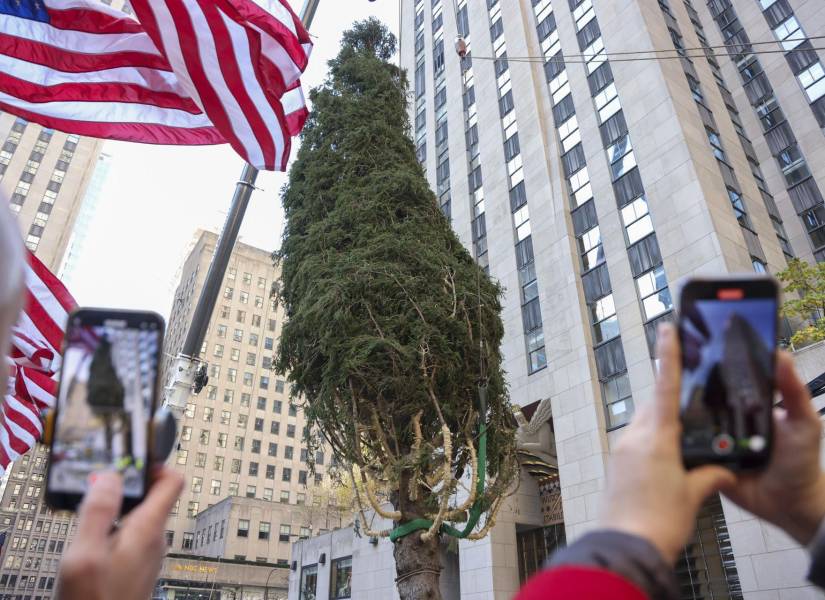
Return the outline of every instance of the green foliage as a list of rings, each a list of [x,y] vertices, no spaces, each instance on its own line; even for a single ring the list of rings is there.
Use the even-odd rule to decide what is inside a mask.
[[[287,315],[274,368],[290,377],[295,395],[303,396],[309,423],[324,432],[339,459],[362,466],[384,482],[397,508],[410,518],[433,506],[419,507],[410,482],[429,476],[442,465],[441,417],[455,437],[452,471],[462,473],[470,459],[464,440],[474,437],[478,423],[478,383],[488,381],[488,474],[498,479],[488,490],[488,502],[505,491],[516,475],[513,432],[499,349],[503,333],[500,311],[501,289],[482,272],[456,236],[440,210],[417,161],[408,128],[406,76],[389,61],[395,50],[395,38],[379,21],[373,19],[355,24],[344,36],[339,55],[330,62],[327,81],[311,92],[313,110],[303,133],[302,144],[283,195],[287,224],[280,253],[283,287],[280,293]],[[420,413],[424,445],[417,452],[412,420]]]
[[[785,284],[784,288],[785,294],[793,294],[784,301],[782,308],[782,314],[787,317],[803,320],[809,323],[800,329],[792,336],[791,341],[794,345],[801,346],[820,341],[825,339],[825,263],[820,263],[813,265],[796,258],[789,261],[787,269],[777,274],[778,279]]]

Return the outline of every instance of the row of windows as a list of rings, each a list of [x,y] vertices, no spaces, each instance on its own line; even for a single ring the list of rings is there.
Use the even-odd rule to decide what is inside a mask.
[[[26,246],[33,251],[37,249],[51,214],[52,208],[67,172],[79,139],[77,135],[70,135],[65,142],[51,175],[44,194],[26,237]],[[40,132],[33,148],[12,194],[10,205],[11,210],[16,213],[20,212],[28,197],[32,182],[39,169],[49,143],[53,135],[53,130],[44,128]],[[19,117],[15,122],[0,152],[0,178],[5,174],[6,168],[19,143],[28,123]]]
[[[435,0],[432,5],[433,58],[436,157],[437,166],[436,175],[436,191],[439,201],[439,206],[448,219],[451,214],[450,169],[448,151],[447,94],[445,74],[445,59],[443,17],[443,4],[441,0]]]
[[[183,465],[187,464],[189,450],[182,448],[178,450],[177,463]],[[206,468],[206,453],[197,452],[194,466]],[[224,456],[215,456],[212,469],[222,472],[224,465]],[[278,443],[268,442],[267,456],[278,457]],[[294,446],[284,446],[284,458],[288,460],[294,460]],[[315,453],[314,465],[323,465],[326,458],[322,450]],[[261,454],[261,440],[252,440],[251,449],[254,454]],[[241,463],[240,459],[232,459],[232,467],[231,472],[236,473],[240,472]],[[308,462],[309,458],[307,448],[301,448],[299,461]],[[191,428],[184,427],[182,441],[187,441],[191,439]],[[208,441],[209,435],[207,430],[202,430],[200,440],[204,446],[204,440]],[[236,439],[236,449],[243,450],[243,442]],[[334,459],[332,466],[335,466]]]
[[[807,164],[759,60],[753,53],[752,45],[732,5],[729,0],[709,0],[708,6],[717,24],[742,80],[747,97],[761,123],[769,148],[785,178],[792,203],[804,224],[806,212],[823,204],[823,198],[808,169]],[[815,51],[812,56],[808,49],[810,42],[805,40],[785,56],[793,68],[795,60],[800,68],[811,65],[813,60],[818,60]],[[825,121],[825,104],[820,101],[813,105],[821,126]],[[809,235],[814,250],[822,248],[821,241]],[[782,7],[787,5],[774,2],[768,8],[773,9],[774,5]],[[795,35],[788,38],[795,41]],[[825,258],[824,253],[818,259]]]
[[[230,286],[225,286],[223,296],[226,300],[232,300],[234,297],[234,288]],[[239,291],[238,298],[241,304],[248,304],[250,296],[248,292],[243,291]],[[254,295],[254,306],[257,308],[263,308],[264,304],[264,297],[259,295]],[[270,309],[273,311],[277,310],[277,300],[273,298],[270,302]]]
[[[36,589],[45,590],[51,590],[54,586],[54,577],[49,577],[41,576],[38,580],[38,576],[19,575],[19,589],[35,589],[36,583]],[[18,574],[2,574],[0,577],[0,588],[4,588],[8,587],[13,588],[17,586],[18,580]],[[8,557],[12,559],[13,567],[20,561],[20,557]]]
[[[208,446],[212,431],[204,429],[200,433],[198,440],[201,446]],[[246,436],[239,435],[234,438],[233,450],[243,451],[245,446]],[[229,434],[225,433],[217,433],[216,438],[218,447],[223,448],[227,448],[229,438]],[[251,439],[250,451],[255,454],[261,454],[262,442],[258,439]],[[276,457],[278,448],[277,443],[269,442],[267,455]],[[178,460],[179,464],[186,464],[186,458],[188,455],[188,450],[182,448],[179,452]],[[295,425],[288,425],[287,430],[287,437],[291,438],[295,437]],[[289,459],[293,458],[292,446],[285,446],[285,453],[284,458]],[[189,437],[181,441],[191,440],[191,428],[186,432]],[[277,431],[279,427],[272,427],[272,430]]]
[[[209,375],[210,381],[215,381],[219,379],[222,371],[221,365],[213,364],[209,365]],[[243,373],[242,382],[244,386],[250,387],[254,387],[255,383],[254,373],[248,371]],[[258,387],[263,390],[270,390],[271,378],[269,375],[261,375],[258,379]],[[229,366],[226,371],[226,380],[230,383],[236,383],[238,380],[238,370]],[[275,391],[281,393],[285,390],[282,380],[275,380]],[[234,392],[227,390],[224,397],[224,401],[231,403]],[[271,364],[271,357],[265,357],[264,364]],[[242,398],[250,395],[248,394],[242,394]],[[277,384],[281,381],[281,385]],[[209,398],[214,400],[214,397]]]
[[[558,139],[563,153],[562,162],[565,176],[584,282],[592,281],[592,273],[601,273],[601,284],[596,288],[588,286],[587,300],[595,347],[615,339],[621,352],[620,331],[609,276],[605,268],[593,271],[605,262],[605,258],[594,200],[577,118],[569,84],[568,74],[562,57],[560,41],[550,0],[534,2],[537,28],[545,58],[554,66],[552,71],[546,70],[551,101]],[[586,2],[575,8],[574,15],[584,28],[593,21],[592,7]],[[612,100],[607,93],[602,93],[602,106],[608,106]],[[615,410],[621,405],[617,402],[607,404]],[[619,157],[627,153],[614,149]],[[608,424],[612,426],[618,423],[609,419]],[[628,406],[629,397],[621,406]],[[621,415],[629,411],[617,411]]]
[[[471,55],[471,48],[468,41],[466,57],[462,59],[462,93],[465,121],[465,139],[468,168],[468,187],[470,198],[472,215],[471,228],[473,248],[473,254],[479,266],[489,273],[489,261],[487,241],[486,218],[486,209],[483,182],[483,174],[480,159],[479,137],[478,132],[478,116],[475,89],[474,72]],[[462,25],[464,36],[469,36],[469,26],[467,0],[461,0],[459,11],[459,21]]]
[[[244,335],[244,329],[233,328],[232,340],[236,342],[243,343]],[[228,332],[228,326],[219,323],[216,328],[216,334],[218,338],[227,338]],[[258,333],[249,333],[248,338],[248,344],[255,347],[258,347],[260,339]],[[264,350],[274,350],[274,338],[264,336]]]
[[[221,305],[220,318],[225,319],[231,319],[231,308],[227,305]],[[246,322],[247,311],[238,309],[236,313],[235,321],[242,324]],[[253,327],[262,328],[262,316],[258,314],[252,314],[251,323]],[[276,318],[269,318],[267,324],[267,331],[271,332],[275,332],[277,324]]]
[[[191,491],[195,494],[202,493],[204,481],[203,477],[197,476],[193,476],[191,482]],[[222,479],[211,479],[210,494],[216,496],[221,496]],[[266,479],[275,480],[276,469],[275,465],[266,465],[265,475]],[[292,482],[292,469],[285,466],[282,470],[282,475],[281,480],[284,482]],[[259,463],[250,461],[249,466],[249,475],[257,477],[259,474]],[[308,479],[308,472],[301,469],[298,473],[298,483],[301,485],[307,485]],[[315,479],[316,484],[320,484],[323,478],[321,474],[316,474]]]
[[[200,503],[198,500],[190,500],[187,504],[187,518],[196,518],[199,513]],[[228,482],[227,487],[227,495],[235,497],[240,496],[240,484],[237,482]],[[270,487],[264,487],[263,492],[260,498],[266,501],[274,502],[274,489]],[[256,485],[247,485],[245,491],[245,497],[253,499],[258,498]],[[280,492],[279,502],[283,504],[289,504],[291,499],[291,492],[284,490]],[[296,494],[296,505],[302,505],[306,504],[306,493],[300,492]],[[217,496],[221,495],[220,490],[222,482],[218,480],[212,480],[212,485],[211,490],[218,489],[218,493],[211,492]],[[170,515],[174,516],[179,514],[180,506],[180,499],[178,499],[170,511]],[[320,485],[321,481],[316,473],[314,482],[316,486]],[[214,506],[210,502],[209,507]]]
[[[248,408],[251,406],[251,393],[241,393],[240,398],[240,408]],[[218,393],[218,387],[213,385],[206,386],[207,393],[206,400],[216,400]],[[235,391],[230,389],[224,389],[223,400],[225,403],[232,404],[234,400]],[[256,410],[266,410],[268,401],[266,397],[258,395],[256,403]],[[283,400],[272,400],[272,412],[278,414],[282,414]],[[276,380],[274,390],[278,393],[283,393],[285,389],[285,382],[282,380]],[[297,406],[289,402],[288,409],[288,416],[293,417],[297,416]]]
[[[546,352],[532,241],[532,233],[529,209],[524,181],[523,164],[507,54],[506,42],[504,37],[500,3],[496,0],[488,3],[488,12],[491,25],[490,30],[495,57],[500,114],[504,141],[504,151],[515,239],[523,325],[527,358],[528,374],[535,373],[547,367]]]
[[[252,285],[253,279],[253,274],[248,272],[243,272],[241,281],[244,285],[248,286]],[[233,267],[229,267],[227,270],[226,279],[232,281],[237,281],[237,268]],[[263,277],[257,277],[257,289],[266,289],[267,280]]]
[[[766,260],[761,244],[750,220],[735,172],[728,157],[717,129],[716,121],[712,113],[705,104],[699,76],[694,67],[690,57],[683,55],[681,63],[690,87],[693,91],[693,96],[705,125],[706,134],[711,151],[717,160],[721,175],[726,184],[728,195],[734,215],[743,230],[743,235],[752,255],[751,259],[755,269],[761,272],[765,271]],[[679,25],[670,10],[667,0],[659,0],[659,5],[662,11],[669,29],[670,35],[677,50],[685,47]]]
[[[742,147],[770,218],[780,245],[787,257],[793,257],[794,253],[789,243],[787,234],[771,193],[764,178],[756,153],[743,127],[739,113],[732,96],[723,78],[720,67],[714,55],[714,51],[710,46],[700,19],[690,0],[683,0],[695,32],[707,56],[707,61],[710,66],[719,91],[722,96],[732,124],[737,133]],[[704,98],[698,78],[685,69],[685,73],[694,98],[702,113],[705,108]],[[660,0],[660,6],[665,13],[666,19],[673,18],[666,0]],[[673,24],[678,28],[673,19]]]

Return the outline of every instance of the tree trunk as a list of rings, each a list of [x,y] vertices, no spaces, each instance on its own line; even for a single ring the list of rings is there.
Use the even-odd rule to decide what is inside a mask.
[[[441,550],[438,536],[426,543],[421,541],[421,531],[417,531],[398,540],[394,545],[394,554],[397,577],[397,588],[401,600],[442,600],[439,586],[441,567]]]

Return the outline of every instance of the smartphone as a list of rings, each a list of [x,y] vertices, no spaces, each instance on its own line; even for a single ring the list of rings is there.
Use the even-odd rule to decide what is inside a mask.
[[[708,463],[720,464],[738,471],[763,468],[769,460],[773,439],[772,413],[775,390],[775,362],[778,328],[778,285],[772,278],[763,276],[689,280],[681,290],[678,328],[681,345],[682,365],[681,393],[682,447],[683,459],[688,468]]]
[[[157,313],[82,308],[70,315],[64,343],[60,382],[54,416],[45,499],[48,505],[54,510],[75,510],[97,473],[104,471],[116,471],[122,474],[124,485],[123,514],[142,502],[147,490],[152,441],[151,421],[157,406],[159,390],[159,365],[164,329],[164,320]]]

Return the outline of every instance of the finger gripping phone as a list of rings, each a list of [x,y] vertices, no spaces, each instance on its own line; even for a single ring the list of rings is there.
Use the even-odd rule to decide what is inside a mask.
[[[759,277],[688,280],[681,291],[678,329],[681,346],[682,371],[680,405],[683,429],[682,440],[683,459],[688,468],[704,464],[720,464],[735,470],[760,469],[768,463],[772,446],[772,412],[775,384],[775,361],[778,325],[778,286],[772,278]]]
[[[96,473],[117,470],[123,477],[123,514],[141,502],[147,492],[152,430],[150,426],[158,398],[159,360],[162,347],[164,324],[162,317],[154,313],[114,310],[80,309],[70,315],[64,343],[59,389],[56,403],[45,499],[51,508],[58,510],[76,510]]]

